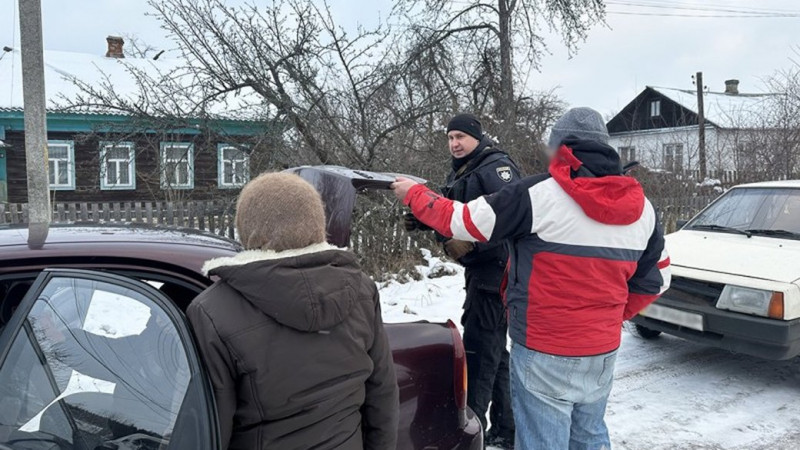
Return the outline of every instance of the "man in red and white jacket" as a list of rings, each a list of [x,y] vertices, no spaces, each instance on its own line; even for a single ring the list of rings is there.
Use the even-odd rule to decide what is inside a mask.
[[[513,345],[511,356],[512,399],[517,431],[517,449],[592,449],[611,448],[603,416],[613,380],[613,372],[623,321],[632,318],[667,289],[670,280],[669,259],[664,248],[663,233],[654,210],[636,179],[623,175],[618,153],[607,144],[608,133],[601,115],[590,108],[576,108],[566,113],[553,127],[549,145],[551,160],[548,174],[529,177],[494,194],[464,204],[441,197],[422,185],[400,177],[392,188],[418,219],[448,238],[478,242],[509,242],[510,252],[506,297],[509,317],[509,330]]]

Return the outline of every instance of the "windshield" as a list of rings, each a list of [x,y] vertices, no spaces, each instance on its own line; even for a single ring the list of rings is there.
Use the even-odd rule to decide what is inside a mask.
[[[749,232],[766,236],[783,237],[795,234],[800,235],[800,189],[782,188],[741,188],[731,190],[689,223],[686,229],[698,229],[723,232]]]

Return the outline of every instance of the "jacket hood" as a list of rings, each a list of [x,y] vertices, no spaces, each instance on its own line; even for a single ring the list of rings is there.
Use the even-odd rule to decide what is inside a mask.
[[[563,190],[580,205],[585,214],[594,220],[609,225],[629,225],[639,220],[644,210],[645,200],[644,192],[638,181],[631,177],[623,176],[619,157],[616,151],[609,145],[594,141],[568,140],[560,148],[550,163],[549,172]]]
[[[217,276],[264,313],[283,325],[305,332],[315,332],[327,330],[342,322],[348,315],[354,304],[358,287],[363,281],[363,275],[353,253],[327,244],[316,244],[306,248],[279,252],[256,250],[243,251],[235,256],[214,259],[207,262],[202,269],[205,274]]]

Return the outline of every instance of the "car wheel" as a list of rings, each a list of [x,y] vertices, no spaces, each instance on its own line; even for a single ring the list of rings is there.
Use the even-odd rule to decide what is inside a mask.
[[[657,338],[661,335],[662,331],[655,330],[636,324],[634,330],[634,334],[645,340],[652,340]]]

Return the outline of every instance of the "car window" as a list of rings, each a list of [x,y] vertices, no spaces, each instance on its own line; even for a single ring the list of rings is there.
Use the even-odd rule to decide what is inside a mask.
[[[25,448],[90,449],[100,448],[161,449],[175,448],[173,436],[192,432],[192,427],[182,426],[181,414],[198,406],[186,404],[196,402],[203,385],[196,380],[201,376],[191,370],[187,353],[174,322],[163,308],[139,290],[111,282],[55,275],[47,281],[23,319],[0,370],[0,443],[13,447],[23,442],[27,444]],[[205,444],[194,448],[210,448],[209,438]]]
[[[35,279],[35,275],[32,277],[23,276],[18,279],[12,279],[0,280],[0,332],[9,321]]]
[[[796,189],[758,188],[740,188],[731,190],[701,213],[689,224],[688,228],[713,225],[734,228],[741,230],[757,229],[762,230],[782,230],[800,234],[800,190]]]

